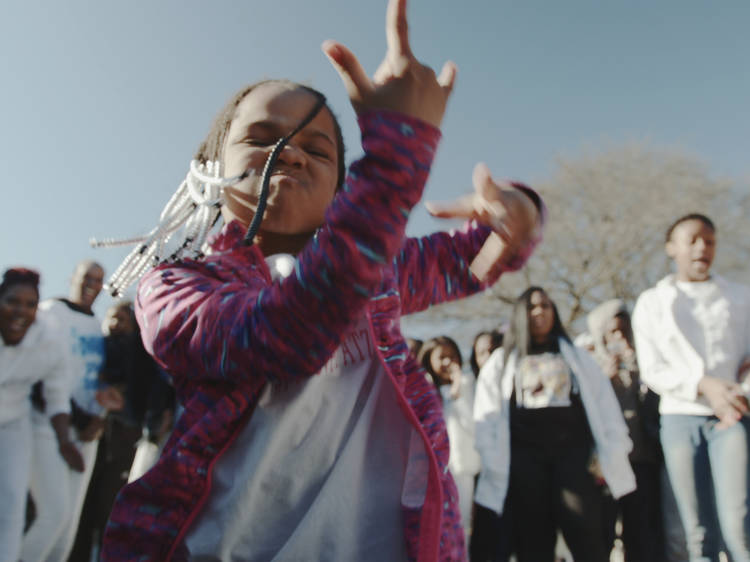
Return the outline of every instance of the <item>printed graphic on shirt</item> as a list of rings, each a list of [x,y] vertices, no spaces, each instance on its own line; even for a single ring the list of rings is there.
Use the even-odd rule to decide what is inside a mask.
[[[566,407],[571,405],[570,396],[572,388],[572,378],[568,366],[559,354],[545,353],[543,354],[527,356],[521,360],[518,369],[518,386],[519,392],[516,399],[519,406],[529,409],[552,407]]]
[[[347,369],[355,368],[366,361],[371,361],[375,359],[376,355],[369,332],[369,322],[365,319],[359,322],[342,340],[340,345],[320,372],[319,375],[340,375]]]
[[[70,329],[71,356],[74,372],[72,373],[73,379],[72,397],[81,408],[90,413],[98,414],[101,408],[96,401],[95,394],[99,387],[98,376],[104,360],[104,340],[102,335],[73,325]]]

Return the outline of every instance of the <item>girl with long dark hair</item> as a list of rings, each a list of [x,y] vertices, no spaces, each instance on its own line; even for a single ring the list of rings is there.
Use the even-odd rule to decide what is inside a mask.
[[[516,300],[502,349],[495,351],[480,372],[475,403],[476,445],[483,461],[475,501],[501,514],[507,496],[513,507],[514,546],[519,562],[553,561],[557,529],[561,531],[575,561],[608,561],[601,533],[601,499],[591,467],[597,463],[614,496],[619,497],[633,490],[636,484],[628,460],[631,442],[611,384],[590,355],[572,344],[560,320],[556,307],[541,287],[530,287]],[[594,452],[599,462],[592,462]]]

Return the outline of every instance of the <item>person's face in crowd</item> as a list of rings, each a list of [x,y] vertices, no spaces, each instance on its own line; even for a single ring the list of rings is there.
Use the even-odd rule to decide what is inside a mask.
[[[414,338],[405,338],[410,353],[416,358],[423,343],[423,342]]]
[[[632,348],[632,343],[629,338],[630,330],[630,325],[626,315],[622,314],[609,319],[605,324],[604,329],[604,343],[609,352],[615,354],[619,354]]]
[[[103,286],[104,276],[104,270],[98,265],[84,262],[76,268],[71,282],[70,297],[71,302],[78,305],[87,310],[91,310],[93,304],[100,292]]]
[[[322,108],[312,121],[294,136],[282,151],[271,175],[266,211],[260,229],[267,232],[282,234],[296,234],[311,233],[323,224],[325,212],[332,200],[337,188],[338,166],[337,140],[333,118],[327,108]],[[255,173],[235,186],[225,189],[228,201],[224,209],[225,219],[237,219],[247,226],[252,220],[260,193],[262,171],[274,144],[301,122],[316,103],[316,99],[310,92],[274,82],[260,85],[249,93],[239,104],[227,135],[223,151],[224,175],[231,177],[252,169]]]
[[[691,219],[678,224],[672,232],[671,238],[666,245],[667,254],[674,260],[677,270],[677,278],[682,281],[695,282],[706,281],[710,276],[710,269],[715,255],[716,237],[714,230],[701,220]]]
[[[451,384],[455,377],[460,376],[461,369],[460,358],[452,346],[446,345],[439,345],[434,348],[430,354],[430,365],[437,381],[439,385],[447,384]]]
[[[492,336],[489,334],[482,334],[474,341],[474,348],[475,358],[478,368],[479,366],[480,370],[490,356],[492,352]]]
[[[535,291],[530,298],[527,310],[529,329],[532,340],[536,343],[544,343],[547,339],[554,325],[554,312],[552,303],[545,293],[541,291]]]
[[[6,345],[15,345],[21,342],[35,318],[39,300],[38,292],[34,286],[23,284],[16,284],[6,289],[0,297],[0,334]]]
[[[105,322],[110,335],[120,336],[133,334],[136,328],[132,314],[128,306],[117,306],[109,309],[107,315]]]

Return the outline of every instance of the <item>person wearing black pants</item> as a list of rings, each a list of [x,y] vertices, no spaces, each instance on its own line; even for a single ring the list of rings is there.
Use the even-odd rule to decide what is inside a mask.
[[[628,460],[632,444],[611,384],[589,353],[573,345],[562,326],[556,308],[543,289],[531,286],[517,299],[502,349],[495,350],[479,373],[475,402],[476,447],[481,456],[482,467],[474,501],[500,515],[507,500],[512,508],[512,541],[518,562],[552,562],[555,557],[556,534],[560,530],[576,562],[605,562],[609,556],[602,531],[602,498],[596,480],[605,482],[615,498],[619,498],[635,490],[635,479]]]
[[[559,527],[575,562],[595,561],[599,562],[609,560],[602,536],[602,506],[600,493],[588,468],[591,457],[590,441],[564,449],[553,447],[531,447],[524,444],[513,444],[512,448],[509,493],[513,508],[515,551],[519,562],[549,561],[554,559],[557,531]]]

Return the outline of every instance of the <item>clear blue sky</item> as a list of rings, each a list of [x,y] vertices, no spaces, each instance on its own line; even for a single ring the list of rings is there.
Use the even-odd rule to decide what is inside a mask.
[[[148,230],[185,173],[192,154],[222,103],[241,85],[266,77],[285,77],[309,83],[325,92],[342,121],[348,145],[348,160],[361,152],[354,118],[338,77],[318,48],[326,37],[347,43],[371,73],[384,54],[384,0],[147,1],[110,2],[49,0],[6,3],[0,28],[0,59],[2,66],[0,160],[3,172],[0,266],[29,265],[43,272],[43,297],[65,294],[72,267],[80,258],[97,258],[110,272],[124,255],[124,250],[91,250],[87,242],[91,236],[124,236]],[[614,1],[587,0],[547,1],[467,0],[456,2],[411,0],[409,10],[413,49],[420,59],[438,69],[450,57],[460,70],[443,129],[444,137],[427,190],[427,198],[448,199],[469,188],[473,163],[485,160],[496,175],[534,181],[550,174],[555,156],[608,140],[648,139],[652,144],[682,147],[704,160],[716,175],[750,177],[747,136],[750,129],[750,3],[745,1],[642,0]],[[422,234],[440,227],[420,207],[413,215],[409,233]],[[96,308],[101,311],[111,302],[104,296]]]

